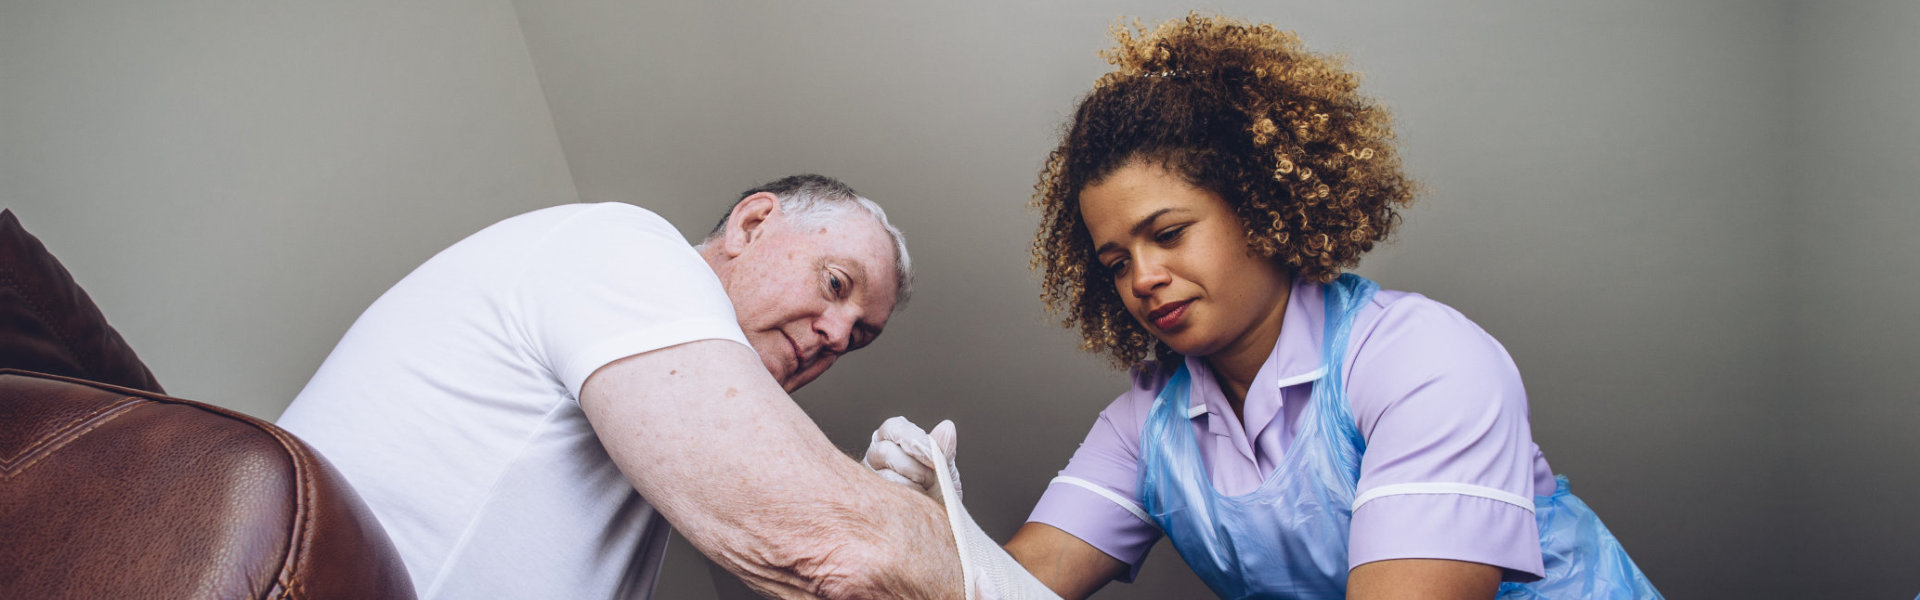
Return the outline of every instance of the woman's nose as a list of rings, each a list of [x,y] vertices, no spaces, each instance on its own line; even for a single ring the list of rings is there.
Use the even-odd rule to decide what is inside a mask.
[[[1170,282],[1171,278],[1170,274],[1165,267],[1156,261],[1140,259],[1134,263],[1131,281],[1132,293],[1138,297],[1144,298],[1152,296],[1154,290]]]

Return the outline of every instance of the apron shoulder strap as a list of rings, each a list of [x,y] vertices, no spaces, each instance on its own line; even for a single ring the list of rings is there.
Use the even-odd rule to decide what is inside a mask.
[[[1351,480],[1350,486],[1357,486],[1360,458],[1365,453],[1366,442],[1358,427],[1346,395],[1345,357],[1351,332],[1358,315],[1379,289],[1378,284],[1358,275],[1347,273],[1323,286],[1325,312],[1322,353],[1326,373],[1315,385],[1311,402],[1317,407],[1314,426],[1319,428],[1337,470]]]

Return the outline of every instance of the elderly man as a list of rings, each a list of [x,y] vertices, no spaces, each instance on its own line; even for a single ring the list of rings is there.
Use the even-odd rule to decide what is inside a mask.
[[[873,342],[908,291],[912,272],[904,244],[879,207],[831,178],[803,174],[746,192],[703,244],[691,248],[671,225],[645,209],[617,203],[552,207],[504,220],[444,250],[395,285],[358,319],[279,422],[316,447],[346,475],[391,534],[422,598],[627,598],[651,596],[671,523],[699,549],[763,593],[787,597],[953,597],[963,588],[953,537],[939,505],[905,487],[890,485],[837,450],[786,394],[822,374],[842,355]]]

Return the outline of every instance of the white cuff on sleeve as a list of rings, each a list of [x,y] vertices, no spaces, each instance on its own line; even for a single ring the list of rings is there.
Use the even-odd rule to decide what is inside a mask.
[[[1534,503],[1529,499],[1516,494],[1495,488],[1470,484],[1449,482],[1419,482],[1384,485],[1370,489],[1356,497],[1351,507],[1356,510],[1369,501],[1388,496],[1426,494],[1443,494],[1464,495],[1489,499],[1517,506],[1531,513],[1535,510]]]

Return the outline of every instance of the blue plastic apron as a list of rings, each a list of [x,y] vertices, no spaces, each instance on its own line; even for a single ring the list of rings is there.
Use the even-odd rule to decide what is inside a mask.
[[[1145,509],[1197,575],[1221,598],[1344,599],[1348,573],[1348,538],[1361,458],[1366,448],[1344,393],[1343,359],[1354,319],[1379,288],[1372,281],[1348,273],[1325,287],[1326,311],[1322,356],[1327,373],[1314,384],[1300,432],[1275,470],[1256,490],[1240,496],[1221,495],[1210,481],[1187,410],[1191,376],[1182,365],[1155,400],[1141,435],[1141,497]],[[1546,575],[1542,580],[1526,584],[1504,583],[1498,592],[1501,599],[1661,598],[1589,507],[1571,494],[1563,476],[1551,495],[1534,497]]]

